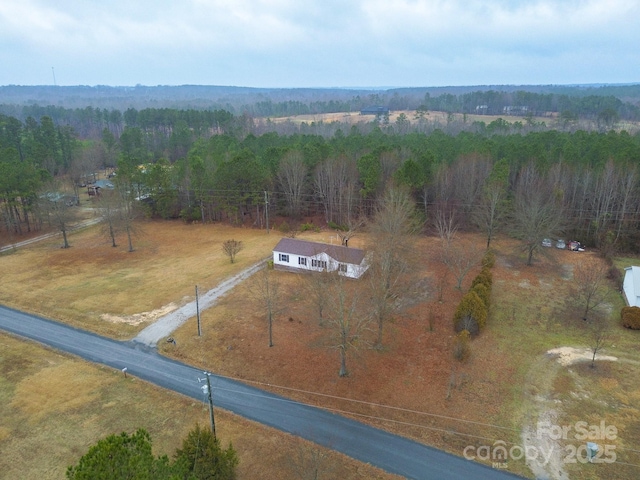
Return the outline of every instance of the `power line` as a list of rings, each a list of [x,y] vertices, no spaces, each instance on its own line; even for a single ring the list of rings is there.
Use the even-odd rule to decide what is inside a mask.
[[[372,402],[348,398],[300,389],[278,385],[252,380],[244,379],[216,374],[219,377],[243,383],[247,383],[274,388],[312,395],[344,401],[362,404],[374,407],[379,407],[399,411],[437,418],[445,420],[449,420],[476,425],[500,429],[515,432],[519,431],[512,428],[494,424],[462,419],[458,417],[454,417],[437,414],[415,410]],[[295,403],[301,403],[294,400],[284,399],[284,401]],[[385,420],[393,421],[390,418]],[[235,392],[239,394],[244,392]]]
[[[507,427],[479,422],[470,421],[462,419],[423,412],[353,399],[275,385],[267,383],[219,375],[217,376],[237,381],[251,383],[269,387],[278,388],[354,402],[375,406],[441,418],[483,426],[507,430],[519,434],[519,430]],[[400,425],[419,428],[442,433],[476,439],[496,443],[496,438],[461,432],[455,430],[425,425],[407,421],[397,420],[382,416],[370,415],[321,405],[316,407],[329,412],[345,415],[350,415],[363,418]],[[260,393],[252,393],[221,387],[216,387],[220,391],[225,391],[231,393],[273,400],[288,403],[306,406],[307,405],[295,400],[284,398],[276,398]],[[640,468],[640,465],[617,461],[614,463]],[[506,444],[517,446],[519,443],[499,439]],[[615,446],[617,450],[637,452],[636,450],[619,447]]]

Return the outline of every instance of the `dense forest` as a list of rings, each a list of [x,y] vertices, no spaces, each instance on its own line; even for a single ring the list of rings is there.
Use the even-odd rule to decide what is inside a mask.
[[[312,217],[346,228],[369,215],[390,182],[410,190],[429,231],[453,228],[486,232],[488,245],[494,233],[502,231],[531,243],[546,237],[577,238],[589,246],[634,251],[640,246],[640,136],[615,127],[620,119],[637,119],[638,106],[611,96],[488,90],[435,96],[423,94],[413,119],[403,114],[394,123],[383,117],[355,125],[275,123],[260,117],[283,114],[299,109],[345,109],[339,100],[304,102],[296,100],[259,102],[239,113],[224,109],[127,108],[123,110],[92,107],[78,108],[30,105],[4,105],[0,117],[0,231],[15,236],[41,228],[46,216],[42,198],[51,203],[52,189],[84,194],[80,187],[97,170],[115,170],[114,188],[142,205],[149,216],[205,222],[218,221],[264,226],[268,218],[284,218],[291,227]],[[424,120],[429,109],[464,113],[480,106],[489,113],[511,105],[528,106],[521,121],[494,120],[489,123],[453,118],[444,125]],[[566,111],[571,112],[552,125],[532,121],[530,111]],[[401,91],[383,99],[370,94],[359,104],[404,102]],[[583,118],[592,118],[595,127],[588,131],[580,128]],[[410,101],[396,108],[412,108]],[[348,109],[357,107],[351,98]]]

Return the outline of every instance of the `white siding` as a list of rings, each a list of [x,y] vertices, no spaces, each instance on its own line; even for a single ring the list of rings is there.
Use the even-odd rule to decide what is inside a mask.
[[[324,262],[328,271],[334,271],[338,269],[341,264],[331,257],[324,252],[310,257],[302,257],[298,255],[284,252],[273,251],[273,259],[274,265],[278,265],[284,267],[309,271],[323,271],[323,263],[319,263],[320,266],[314,266],[314,260],[318,262]],[[346,263],[342,264],[347,266],[346,272],[338,272],[342,275],[352,278],[358,278],[366,271],[367,267],[366,263],[363,259],[362,265],[357,265]],[[306,258],[306,265],[300,264],[299,258]],[[281,259],[282,255],[288,256],[288,262]]]
[[[623,284],[623,288],[625,299],[629,306],[640,306],[640,267],[635,266],[625,268],[625,274]]]

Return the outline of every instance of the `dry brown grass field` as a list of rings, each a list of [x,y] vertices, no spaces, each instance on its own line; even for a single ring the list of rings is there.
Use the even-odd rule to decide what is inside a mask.
[[[317,322],[304,292],[304,275],[282,272],[273,272],[283,284],[282,309],[274,324],[274,348],[267,347],[267,326],[262,313],[246,285],[239,286],[202,314],[203,337],[198,337],[194,318],[174,333],[178,345],[160,344],[160,350],[165,354],[217,372],[271,389],[278,393],[335,410],[460,455],[466,445],[491,445],[498,439],[514,445],[522,444],[521,429],[533,423],[552,406],[558,411],[558,422],[591,421],[601,415],[620,428],[619,463],[588,470],[583,464],[566,467],[572,478],[637,478],[640,473],[639,437],[640,411],[636,408],[640,392],[636,379],[640,348],[639,333],[622,330],[615,314],[623,303],[613,287],[608,306],[612,313],[611,332],[603,353],[620,358],[614,369],[599,361],[596,369],[560,368],[546,352],[557,347],[588,348],[587,333],[572,299],[572,271],[584,259],[599,261],[594,252],[576,253],[550,249],[528,268],[515,242],[504,237],[495,242],[497,255],[491,313],[487,329],[471,343],[471,358],[463,364],[452,357],[452,314],[461,296],[452,275],[447,276],[442,303],[437,300],[436,285],[444,269],[435,252],[439,240],[428,236],[418,239],[416,261],[423,274],[425,299],[387,326],[382,351],[363,346],[349,359],[350,377],[338,378],[338,353],[330,347],[330,330]],[[1,256],[0,302],[39,313],[116,338],[130,338],[146,324],[132,325],[141,313],[157,311],[165,305],[192,299],[195,282],[204,289],[267,256],[280,237],[277,233],[214,225],[187,225],[177,222],[146,222],[136,243],[136,252],[126,253],[126,246],[113,249],[95,228],[71,236],[72,249],[62,250],[56,242],[47,242]],[[232,266],[219,247],[228,238],[240,239],[247,245]],[[523,475],[532,476],[524,461],[511,461],[507,468]],[[324,231],[303,238],[327,242],[332,232]],[[366,246],[366,235],[356,236],[349,245]],[[465,241],[483,244],[481,235],[463,235]],[[464,279],[462,292],[468,287],[477,268]],[[125,321],[116,323],[102,318],[108,313]]]
[[[270,119],[275,123],[280,123],[286,121],[290,121],[296,124],[306,123],[308,124],[321,122],[326,123],[336,122],[345,123],[352,125],[359,123],[367,123],[375,120],[375,115],[362,115],[358,112],[348,113],[339,112],[335,113],[298,115],[286,117],[279,117]],[[427,122],[434,123],[447,124],[450,120],[461,122],[465,121],[470,124],[476,121],[481,121],[487,124],[502,117],[508,123],[520,122],[525,123],[527,119],[517,116],[492,115],[458,114],[452,114],[450,117],[447,112],[431,111],[424,118]],[[389,115],[389,122],[393,124],[402,113],[412,124],[418,121],[415,110],[405,110],[403,111],[392,111]],[[556,120],[551,117],[533,117],[532,120],[536,122],[546,122],[548,125]]]
[[[0,467],[0,478],[58,480],[65,478],[66,468],[77,461],[100,438],[125,431],[132,433],[138,428],[144,428],[151,433],[155,454],[172,456],[194,424],[209,425],[208,410],[206,404],[150,385],[131,376],[125,379],[119,371],[81,361],[29,342],[21,341],[0,333]],[[397,478],[344,456],[316,446],[298,438],[252,422],[219,409],[216,413],[216,430],[224,445],[231,441],[239,456],[238,479],[296,478],[296,468],[312,458],[315,449],[323,459],[316,464],[326,477],[351,479],[364,478],[390,479]]]
[[[518,122],[525,125],[529,122],[526,117],[505,115],[451,114],[439,111],[430,111],[424,117],[424,121],[432,124],[447,125],[451,122],[470,125],[477,121],[483,122],[487,125],[496,120],[501,119],[510,124]],[[335,113],[297,115],[286,117],[277,117],[268,119],[274,123],[292,122],[297,125],[304,123],[308,124],[321,122],[326,123],[338,122],[353,125],[360,123],[369,123],[375,119],[375,115],[362,115],[358,112],[347,113],[343,112]],[[411,124],[419,123],[415,110],[405,110],[403,111],[392,111],[389,115],[389,122],[393,125],[401,114],[404,114]],[[539,124],[543,123],[551,128],[558,126],[557,114],[551,114],[547,116],[536,116],[531,118],[532,122]],[[640,128],[640,122],[626,121],[621,121],[614,128],[619,131],[624,130],[635,134]],[[595,123],[588,121],[580,127],[586,129],[597,129]]]
[[[267,235],[264,231],[218,225],[186,225],[181,222],[151,222],[140,222],[138,235],[134,239],[135,252],[128,252],[126,237],[119,238],[119,247],[113,248],[98,226],[74,234],[70,236],[71,249],[60,249],[60,239],[48,240],[4,254],[0,259],[3,274],[0,278],[0,303],[19,308],[118,339],[129,338],[147,325],[137,314],[148,311],[147,320],[154,318],[154,311],[159,311],[168,304],[180,305],[194,299],[196,283],[202,291],[212,288],[222,280],[252,265],[267,256],[279,238],[275,233]],[[243,241],[244,248],[232,265],[222,250],[222,242],[232,238]]]

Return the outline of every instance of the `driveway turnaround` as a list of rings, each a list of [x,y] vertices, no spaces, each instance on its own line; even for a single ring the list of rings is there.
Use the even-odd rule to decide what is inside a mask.
[[[482,480],[516,478],[520,477],[467,460],[324,410],[299,403],[223,377],[211,375],[214,405],[247,418],[301,437],[392,473],[413,479],[453,480],[464,479]],[[49,320],[0,306],[0,329],[8,332],[119,370],[126,368],[127,373],[164,388],[172,390],[201,401],[203,394],[198,379],[204,376],[201,370],[159,355],[156,351],[140,343],[115,341]]]

